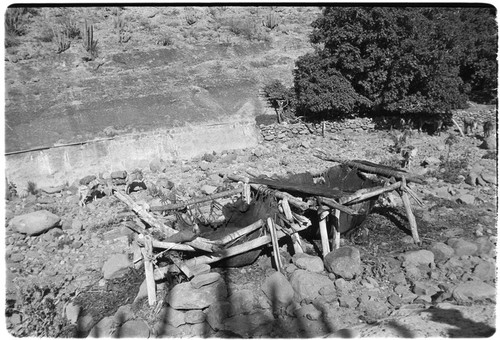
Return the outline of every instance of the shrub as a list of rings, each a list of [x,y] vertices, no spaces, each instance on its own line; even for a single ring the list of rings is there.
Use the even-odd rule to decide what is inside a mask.
[[[36,183],[32,182],[33,181],[28,181],[27,186],[27,192],[33,195],[37,195],[38,193],[38,191]]]
[[[272,30],[272,29],[276,28],[279,24],[279,20],[277,16],[273,13],[275,12],[270,12],[270,13],[266,15],[266,16],[262,21],[263,26],[264,26]]]
[[[68,35],[64,32],[58,32],[54,31],[54,35],[56,48],[56,53],[61,53],[68,49],[71,45],[71,43]]]
[[[5,15],[5,31],[7,34],[11,34],[15,36],[19,36],[25,34],[25,29],[26,21],[24,16],[27,11],[27,8],[7,8]]]

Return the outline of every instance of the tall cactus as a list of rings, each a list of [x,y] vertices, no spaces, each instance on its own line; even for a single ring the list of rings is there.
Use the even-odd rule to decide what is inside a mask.
[[[86,51],[90,53],[91,59],[95,59],[97,56],[98,52],[97,48],[98,40],[94,40],[93,37],[93,30],[94,26],[92,23],[90,26],[87,24],[87,20],[86,19],[84,23],[83,38],[83,47],[84,47]]]
[[[266,15],[265,19],[263,19],[262,23],[264,24],[262,25],[272,30],[273,29],[279,25],[279,21],[278,17],[273,13],[275,12],[270,12],[270,13]]]

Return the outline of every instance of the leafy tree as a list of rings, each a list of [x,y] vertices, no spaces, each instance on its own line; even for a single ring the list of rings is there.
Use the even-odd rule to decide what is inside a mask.
[[[434,114],[465,106],[471,87],[491,81],[486,75],[480,72],[475,62],[480,56],[490,71],[496,63],[496,49],[492,39],[486,39],[489,44],[484,43],[467,23],[474,18],[487,17],[491,19],[484,29],[478,23],[474,26],[482,32],[490,32],[495,25],[492,11],[478,11],[471,14],[469,8],[383,7],[325,7],[322,16],[312,23],[313,29],[310,39],[315,46],[315,51],[298,59],[294,73],[295,89],[300,110],[310,116],[321,115],[335,118],[368,110],[407,114],[423,113]],[[475,55],[469,53],[475,43],[479,43]],[[468,62],[468,69],[464,69],[464,61]],[[461,78],[466,72],[469,78]]]

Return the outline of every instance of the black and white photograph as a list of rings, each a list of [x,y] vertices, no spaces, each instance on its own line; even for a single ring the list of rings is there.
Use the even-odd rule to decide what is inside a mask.
[[[7,3],[3,5],[4,75],[2,131],[5,202],[0,210],[6,225],[2,229],[2,334],[7,338],[489,338],[496,334],[498,183],[498,14],[496,5],[486,2],[265,2],[97,2]]]

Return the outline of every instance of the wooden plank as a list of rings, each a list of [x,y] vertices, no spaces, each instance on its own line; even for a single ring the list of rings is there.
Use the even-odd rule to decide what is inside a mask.
[[[149,209],[152,211],[160,211],[175,210],[182,209],[190,205],[198,204],[211,201],[222,198],[239,194],[243,193],[243,188],[238,188],[230,190],[198,198],[184,202],[173,204],[158,206],[154,206]]]

